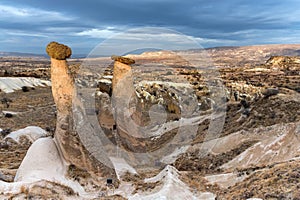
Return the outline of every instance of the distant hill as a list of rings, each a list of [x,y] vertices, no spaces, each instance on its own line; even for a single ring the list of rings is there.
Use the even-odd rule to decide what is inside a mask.
[[[13,52],[0,52],[0,57],[31,57],[46,58],[50,58],[45,54],[39,54],[29,53]],[[74,58],[86,58],[87,56],[87,54],[75,54],[70,57]]]
[[[214,47],[202,49],[177,50],[175,51],[163,51],[165,50],[157,51],[143,52],[142,54],[136,55],[135,54],[127,55],[137,60],[140,59],[150,59],[155,60],[164,58],[169,60],[168,63],[175,63],[175,61],[178,65],[181,61],[175,59],[174,53],[182,54],[183,58],[181,64],[183,65],[185,59],[189,61],[196,60],[194,61],[203,65],[226,66],[238,66],[242,67],[247,66],[264,64],[270,57],[275,56],[300,56],[300,44],[269,44],[265,45],[241,46],[232,46]],[[183,57],[188,55],[188,57]]]
[[[241,46],[228,46],[212,47],[200,49],[178,50],[172,52],[179,52],[198,53],[203,51],[207,51],[213,58],[215,54],[230,54],[231,56],[241,54],[248,54],[246,53],[255,54],[260,53],[265,55],[262,57],[267,57],[280,55],[285,56],[300,56],[300,44],[269,44],[265,45]],[[20,52],[0,52],[0,57],[35,57],[47,58],[49,57],[45,54],[22,53]],[[128,55],[151,55],[151,53],[157,54],[157,52],[164,52],[163,49],[144,48],[146,49],[140,49],[130,52],[125,53]],[[81,59],[89,57],[89,58],[104,57],[108,56],[101,55],[95,54],[97,55],[89,54],[73,54],[70,58],[76,58]]]
[[[28,53],[12,52],[0,52],[0,57],[46,57],[46,55],[44,54],[38,54]]]

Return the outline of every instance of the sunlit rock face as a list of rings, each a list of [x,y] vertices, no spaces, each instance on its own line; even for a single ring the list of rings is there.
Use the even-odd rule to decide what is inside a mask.
[[[72,110],[72,103],[75,97],[74,78],[70,74],[68,65],[66,59],[71,56],[71,49],[66,46],[52,41],[47,47],[46,51],[51,58],[51,70],[52,92],[57,111],[57,118],[56,131],[54,135],[55,141],[65,160],[69,163],[81,169],[87,170],[89,173],[97,175],[96,178],[110,177],[115,178],[115,170],[104,164],[109,164],[110,160],[104,155],[100,156],[104,159],[101,161],[93,157],[87,150],[85,146],[83,145],[78,133],[75,129],[75,127]]]

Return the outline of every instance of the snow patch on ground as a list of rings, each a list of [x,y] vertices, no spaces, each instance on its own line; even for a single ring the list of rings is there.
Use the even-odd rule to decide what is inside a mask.
[[[15,194],[20,192],[21,191],[21,187],[30,184],[26,182],[20,182],[8,183],[0,180],[0,191],[4,194]]]
[[[41,138],[32,144],[22,162],[17,172],[14,180],[15,182],[20,181],[36,181],[42,179],[53,181],[59,179],[65,175],[67,167],[64,164],[60,156],[55,143],[52,138]]]
[[[86,193],[83,187],[77,182],[75,182],[66,178],[66,174],[68,168],[60,154],[53,139],[49,137],[47,138],[41,138],[37,140],[32,144],[22,162],[17,172],[13,183],[7,183],[0,180],[0,191],[4,194],[19,193],[24,185],[28,186],[33,185],[40,185],[42,180],[45,180],[63,185],[70,187],[73,191],[78,193],[81,197],[89,199],[96,198],[98,194]]]
[[[21,88],[25,86],[30,87],[44,86],[43,87],[47,86],[51,86],[51,82],[49,81],[44,80],[36,78],[30,77],[0,77],[0,90],[6,93],[11,93],[15,91],[16,90],[18,90],[23,89]]]
[[[113,76],[111,75],[106,75],[101,78],[108,79],[113,79]]]
[[[12,115],[17,115],[18,113],[19,112],[9,111],[2,111],[3,115],[11,114]]]
[[[177,121],[173,121],[164,123],[163,125],[154,127],[151,131],[152,132],[147,132],[148,135],[150,135],[150,137],[154,137],[151,139],[157,139],[159,138],[165,133],[180,127],[195,125],[197,125],[201,123],[207,119],[216,118],[222,116],[220,115],[213,116],[213,114],[205,114],[207,115],[203,115],[189,118],[181,118]],[[149,131],[148,129],[147,131]]]
[[[258,198],[249,198],[246,200],[262,200],[264,199]]]
[[[181,200],[185,199],[190,200],[199,200],[204,199],[208,200],[211,199],[215,199],[215,195],[211,193],[193,194],[195,193],[191,192],[188,186],[180,180],[179,175],[179,171],[175,168],[171,166],[168,165],[165,169],[162,170],[159,174],[154,177],[145,179],[145,183],[162,182],[163,186],[158,190],[154,189],[155,190],[151,192],[139,193],[129,197],[129,200],[141,200],[139,199],[148,200],[166,200],[170,199],[175,200]]]
[[[205,177],[207,181],[211,184],[217,184],[221,187],[223,188],[227,188],[234,185],[239,182],[243,181],[246,177],[247,176],[237,176],[237,174],[233,173],[229,173],[225,174],[220,174],[207,176]]]
[[[112,84],[112,81],[108,79],[101,79],[97,82],[103,83],[110,84]]]
[[[160,81],[142,81],[138,83],[139,86],[148,85],[159,84],[164,85],[168,87],[173,87],[177,88],[179,87],[188,88],[192,88],[192,85],[189,83],[178,83],[174,82]]]
[[[32,142],[33,142],[42,137],[43,137],[47,136],[47,132],[41,128],[36,126],[27,126],[29,127],[12,132],[5,137],[4,140],[10,138],[16,142],[18,143],[20,142],[20,138],[23,136],[27,138]]]
[[[265,129],[257,129],[244,135],[244,136],[253,134],[253,132],[258,132],[263,136],[258,143],[255,144],[227,163],[221,166],[222,168],[227,169],[233,169],[239,167],[245,168],[254,165],[254,166],[258,164],[262,165],[266,165],[278,162],[287,161],[292,159],[299,155],[300,149],[300,141],[296,133],[297,127],[298,124],[288,124],[284,125],[276,125],[264,128]]]

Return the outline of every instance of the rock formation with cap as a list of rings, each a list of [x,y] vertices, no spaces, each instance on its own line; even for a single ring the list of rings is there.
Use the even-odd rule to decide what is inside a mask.
[[[135,63],[135,61],[131,59],[126,57],[118,56],[113,55],[112,57],[111,55],[111,59],[115,61],[113,71],[112,88],[113,92],[115,90],[114,94],[116,94],[120,95],[120,93],[121,91],[116,92],[117,89],[118,91],[117,87],[120,88],[122,83],[122,87],[126,86],[129,90],[130,89],[129,86],[133,86],[132,76],[132,72],[131,67],[130,65]],[[123,85],[125,84],[130,84],[128,85]],[[119,83],[119,87],[118,85]]]
[[[56,42],[52,42],[47,45],[46,51],[51,58],[51,71],[52,91],[57,110],[57,118],[56,129],[54,137],[59,150],[66,161],[70,164],[74,165],[79,168],[85,170],[95,177],[96,181],[102,178],[117,178],[114,169],[105,165],[91,154],[82,143],[75,127],[72,110],[72,102],[76,97],[75,92],[74,79],[70,72],[66,59],[71,56],[71,49],[67,46]],[[106,163],[111,161],[103,155]]]
[[[118,56],[112,56],[111,58],[115,61],[114,63],[113,72],[112,87],[112,91],[113,103],[115,107],[115,111],[119,113],[119,115],[117,114],[116,118],[119,124],[117,125],[119,126],[126,125],[121,123],[125,123],[126,119],[123,119],[119,116],[123,116],[126,111],[123,109],[128,109],[129,104],[132,99],[136,98],[135,93],[135,89],[133,83],[132,67],[129,65],[135,63],[135,61],[129,58]]]
[[[130,65],[135,63],[134,60],[126,57],[118,56],[111,56],[111,59],[114,60],[113,74],[112,85],[112,102],[114,109],[114,116],[117,129],[119,137],[121,137],[126,149],[133,152],[140,152],[145,151],[145,144],[142,140],[138,140],[140,132],[139,127],[135,126],[135,122],[133,122],[133,115],[137,113],[131,113],[131,107],[136,107],[135,103],[137,102],[136,97],[135,88],[133,82],[133,78],[132,69]]]

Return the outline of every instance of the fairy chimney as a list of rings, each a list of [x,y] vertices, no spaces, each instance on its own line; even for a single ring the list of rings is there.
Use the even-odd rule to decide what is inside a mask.
[[[127,129],[125,128],[129,116],[126,115],[128,112],[129,105],[131,100],[135,98],[135,90],[133,85],[133,81],[132,70],[130,65],[135,63],[135,61],[129,58],[120,56],[113,56],[111,57],[114,62],[115,60],[113,69],[112,90],[112,94],[113,100],[112,102],[115,108],[114,107],[115,113],[115,119],[117,124],[119,128],[123,126],[123,129]]]
[[[117,178],[114,169],[107,166],[91,155],[82,143],[78,134],[75,128],[72,109],[72,103],[75,96],[75,92],[74,79],[70,72],[66,59],[70,57],[72,53],[71,49],[67,46],[56,42],[52,42],[47,45],[46,51],[51,58],[51,70],[52,92],[57,111],[57,115],[56,130],[54,136],[55,141],[62,155],[67,162],[74,165],[79,168],[88,171],[91,175],[95,175],[95,179],[99,180],[104,177]],[[110,162],[109,158],[104,155],[102,156],[106,163]]]
[[[60,44],[56,42],[52,42],[47,45],[46,51],[51,59],[51,71],[52,91],[53,95],[56,106],[59,113],[62,114],[62,113],[67,114],[71,108],[73,95],[74,95],[74,82],[73,78],[69,76],[67,63],[66,59],[70,57],[72,53],[71,49],[67,46]]]
[[[126,57],[118,56],[113,55],[112,57],[111,55],[111,59],[115,61],[114,64],[113,73],[112,86],[112,90],[118,90],[117,88],[121,88],[123,86],[130,86],[133,84],[132,79],[132,70],[130,65],[135,63],[136,62],[132,59]],[[130,85],[123,85],[127,83]],[[115,92],[115,94],[117,94],[116,91]]]

